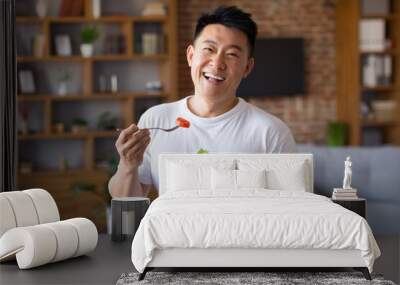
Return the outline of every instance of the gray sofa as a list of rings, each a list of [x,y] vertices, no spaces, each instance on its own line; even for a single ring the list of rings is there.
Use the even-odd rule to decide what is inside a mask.
[[[344,173],[344,162],[347,156],[351,156],[353,163],[352,167],[353,171],[352,182],[352,186],[358,189],[358,195],[363,198],[367,198],[367,219],[374,233],[379,234],[400,234],[400,147],[383,146],[381,147],[333,147],[310,145],[298,145],[297,149],[299,153],[312,153],[314,156],[314,193],[330,197],[334,187],[341,187]]]

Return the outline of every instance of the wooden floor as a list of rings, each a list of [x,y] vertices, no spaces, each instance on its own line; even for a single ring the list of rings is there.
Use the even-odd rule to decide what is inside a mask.
[[[122,273],[135,271],[130,259],[131,239],[121,243],[111,242],[109,236],[102,234],[99,238],[99,244],[95,251],[88,255],[28,270],[19,270],[15,262],[8,262],[0,265],[0,285],[17,284],[115,284]],[[377,241],[382,252],[382,256],[375,262],[374,272],[383,274],[385,278],[393,281],[398,284],[400,280],[400,236],[376,236]]]

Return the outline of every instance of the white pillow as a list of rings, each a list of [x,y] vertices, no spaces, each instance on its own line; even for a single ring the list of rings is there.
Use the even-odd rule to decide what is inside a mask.
[[[301,191],[306,192],[307,187],[307,183],[305,167],[305,163],[303,163],[294,165],[292,168],[288,168],[281,171],[281,170],[276,169],[268,171],[268,188],[275,190],[280,190]]]
[[[211,171],[211,188],[212,190],[225,189],[232,190],[236,189],[236,170],[222,169],[218,169],[212,168]]]
[[[169,163],[168,170],[167,185],[167,189],[171,191],[182,191],[196,189],[210,189],[209,179],[210,173],[210,168],[204,167],[194,166],[188,167],[184,165],[180,164],[173,163]]]
[[[214,190],[222,190],[220,189],[229,190],[239,190],[243,188],[266,188],[266,170],[250,170],[252,171],[244,170],[236,170],[216,169],[212,168],[211,173],[211,188]]]
[[[267,177],[266,175],[267,173],[265,169],[261,169],[263,170],[238,170],[234,171],[236,172],[237,180],[236,178],[237,184],[237,188],[266,188],[267,186]]]
[[[166,185],[167,191],[174,191],[197,190],[211,190],[211,168],[220,169],[233,169],[235,164],[233,160],[230,161],[226,160],[199,160],[195,161],[180,159],[168,161],[166,165],[167,169]]]
[[[252,171],[266,169],[266,174],[267,188],[274,190],[306,191],[309,187],[307,165],[306,161],[302,160],[292,161],[278,160],[248,159],[239,159],[238,162],[238,169],[243,170]]]

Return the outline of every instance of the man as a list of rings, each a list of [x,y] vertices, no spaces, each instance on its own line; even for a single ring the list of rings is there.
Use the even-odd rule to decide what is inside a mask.
[[[253,52],[257,29],[255,22],[250,18],[250,14],[244,12],[235,7],[219,7],[215,11],[200,18],[196,27],[193,44],[187,48],[187,59],[195,89],[194,95],[172,103],[162,104],[151,108],[143,114],[137,126],[133,124],[122,131],[116,143],[120,159],[118,170],[109,183],[110,194],[114,197],[133,196],[146,196],[152,184],[158,189],[158,155],[163,152],[174,152],[195,153],[202,148],[212,152],[271,153],[294,152],[295,143],[288,127],[277,118],[247,103],[242,99],[236,97],[236,91],[242,79],[250,73],[254,64]],[[145,129],[152,127],[168,128],[173,126],[177,117],[182,117],[190,121],[191,125],[189,129],[179,128],[172,132],[167,132]]]

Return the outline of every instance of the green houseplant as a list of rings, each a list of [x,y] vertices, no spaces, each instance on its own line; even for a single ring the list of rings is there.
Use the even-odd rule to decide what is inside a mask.
[[[72,133],[79,133],[83,131],[86,131],[87,129],[88,124],[86,120],[82,118],[77,117],[72,120],[72,125],[71,129]]]
[[[348,126],[346,123],[342,122],[332,122],[328,124],[327,133],[327,144],[331,146],[343,146],[347,144],[348,138]]]
[[[81,52],[83,57],[89,57],[93,55],[93,43],[97,40],[99,36],[99,33],[96,26],[86,26],[82,28],[80,36],[81,36]]]

